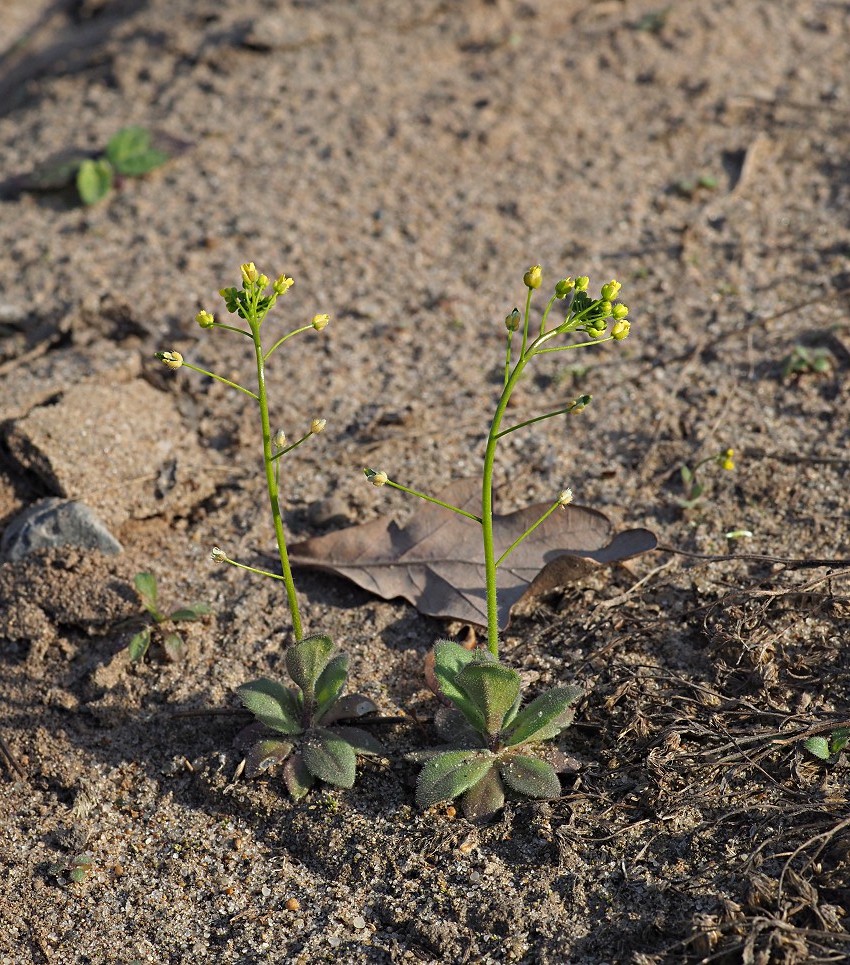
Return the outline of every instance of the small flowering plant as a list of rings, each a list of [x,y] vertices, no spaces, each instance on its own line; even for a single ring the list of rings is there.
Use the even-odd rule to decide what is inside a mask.
[[[284,582],[295,642],[286,655],[287,668],[297,689],[289,688],[263,678],[238,689],[244,703],[262,723],[281,734],[300,739],[302,750],[295,753],[292,739],[273,746],[262,742],[253,751],[246,770],[251,776],[274,760],[285,761],[285,782],[296,798],[307,792],[316,777],[349,788],[353,782],[355,753],[376,753],[380,745],[374,739],[364,740],[361,732],[342,736],[329,730],[327,725],[336,720],[357,715],[342,700],[374,711],[374,705],[359,696],[339,699],[347,677],[348,659],[343,655],[331,658],[332,643],[327,636],[305,636],[289,559],[282,513],[281,463],[291,452],[325,429],[325,419],[316,417],[296,440],[289,444],[284,429],[272,430],[266,381],[266,364],[272,355],[291,338],[308,331],[320,332],[330,323],[328,314],[315,314],[310,322],[280,335],[267,349],[263,343],[263,326],[271,309],[295,282],[282,274],[273,283],[251,263],[240,265],[242,287],[228,287],[219,291],[227,311],[245,324],[231,325],[218,321],[212,313],[202,309],[195,318],[203,330],[219,329],[247,337],[252,343],[256,366],[256,391],[185,361],[178,351],[164,351],[155,354],[169,369],[189,368],[225,384],[253,399],[258,409],[268,499],[281,567],[281,574],[250,566],[230,558],[218,545],[212,549],[211,559]]]
[[[508,434],[549,418],[581,412],[592,400],[587,394],[555,410],[504,428],[502,424],[509,401],[526,367],[537,357],[625,339],[630,333],[629,308],[617,300],[622,286],[615,279],[601,286],[598,297],[588,294],[588,276],[558,280],[534,330],[532,326],[531,305],[534,294],[542,285],[542,270],[539,265],[529,268],[523,276],[526,293],[524,312],[515,307],[506,317],[507,339],[502,390],[491,421],[483,459],[481,514],[468,512],[389,479],[388,473],[367,468],[365,474],[375,486],[388,485],[427,500],[474,521],[481,527],[484,556],[487,610],[487,649],[467,650],[446,640],[434,647],[434,676],[439,696],[456,710],[453,715],[438,714],[437,727],[453,748],[442,753],[433,752],[419,778],[417,800],[425,807],[462,795],[466,814],[479,818],[495,812],[503,803],[505,787],[525,796],[548,798],[560,794],[555,764],[546,761],[537,748],[528,754],[524,748],[554,739],[572,720],[570,707],[582,692],[574,687],[560,687],[544,693],[521,711],[520,675],[500,662],[496,571],[510,555],[551,514],[572,501],[571,489],[562,490],[545,512],[497,558],[494,541],[493,475],[498,442]],[[577,334],[584,337],[575,342],[567,339]]]
[[[726,448],[699,461],[692,468],[683,464],[680,468],[680,475],[686,494],[684,498],[677,499],[679,506],[685,510],[693,509],[699,505],[705,492],[705,485],[698,476],[699,472],[705,467],[713,464],[725,471],[730,472],[736,468],[734,460],[735,450],[731,448]]]

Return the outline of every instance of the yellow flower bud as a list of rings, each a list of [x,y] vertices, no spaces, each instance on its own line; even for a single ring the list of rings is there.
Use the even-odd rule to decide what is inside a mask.
[[[720,454],[720,465],[723,470],[731,471],[735,469],[735,465],[733,457],[734,455],[734,449],[730,448]]]
[[[602,286],[601,291],[601,298],[607,301],[613,301],[617,296],[622,286],[618,281],[613,280],[607,284]]]
[[[278,429],[274,434],[271,441],[274,447],[281,450],[286,444],[286,435],[283,429]]]
[[[162,352],[156,353],[156,357],[166,364],[170,369],[175,370],[182,366],[183,362],[183,356],[178,352]]]
[[[374,474],[369,478],[372,484],[376,486],[381,486],[385,485],[388,481],[388,477],[385,472],[381,471]]]
[[[326,420],[317,418],[312,420],[310,427],[310,432],[314,434],[318,434],[324,430],[326,426]]]
[[[321,331],[327,326],[330,320],[330,316],[327,314],[317,314],[313,316],[311,324],[316,331]]]
[[[269,283],[269,277],[263,274],[260,274],[257,280],[258,285],[261,289],[265,289]]]
[[[629,310],[627,306],[621,303],[613,306],[612,313],[615,320],[619,320],[624,319],[627,315]]]
[[[241,264],[240,269],[244,285],[250,285],[257,281],[259,277],[259,273],[253,262]]]
[[[578,276],[575,281],[575,287],[577,291],[586,291],[589,284],[589,276]]]
[[[523,277],[524,284],[530,289],[536,289],[540,287],[542,280],[542,269],[540,265],[536,265],[529,268],[525,273]]]
[[[281,274],[275,281],[273,285],[273,291],[278,295],[284,295],[294,283],[294,279]]]
[[[573,494],[571,489],[568,488],[562,491],[561,491],[558,497],[558,501],[561,506],[566,506],[573,501]]]
[[[520,323],[520,311],[516,307],[505,317],[505,325],[508,331],[511,332],[518,330]]]
[[[224,551],[218,546],[214,546],[210,554],[210,558],[212,561],[217,563],[222,562],[227,562],[228,559]]]
[[[630,329],[630,321],[622,319],[617,321],[613,327],[611,333],[612,337],[616,340],[622,340],[628,337]]]
[[[194,318],[201,328],[206,329],[212,328],[215,322],[214,315],[202,309]]]

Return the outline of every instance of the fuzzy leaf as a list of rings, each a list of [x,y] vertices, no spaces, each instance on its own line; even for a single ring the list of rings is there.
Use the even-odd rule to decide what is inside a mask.
[[[560,782],[552,765],[545,761],[532,757],[516,754],[501,762],[499,768],[501,776],[507,785],[513,790],[525,796],[535,798],[554,798],[560,796],[561,792]]]
[[[303,757],[300,753],[290,754],[285,763],[283,770],[283,779],[289,793],[296,801],[303,798],[314,785],[315,779],[308,769]]]
[[[461,712],[455,708],[442,706],[438,709],[434,716],[434,724],[438,735],[442,740],[456,748],[479,748],[483,746],[483,738],[481,732],[473,729]]]
[[[111,138],[107,145],[106,154],[116,171],[126,176],[138,176],[146,173],[168,161],[168,153],[151,147],[151,132],[145,128],[137,126],[123,128]]]
[[[163,650],[168,661],[172,663],[178,663],[185,657],[186,645],[182,637],[177,633],[167,633],[163,639]]]
[[[198,602],[177,610],[170,614],[170,619],[174,621],[191,621],[199,619],[202,616],[210,613],[211,609],[208,603]]]
[[[81,164],[76,176],[76,185],[79,196],[85,205],[92,205],[106,197],[111,189],[113,181],[113,168],[107,160],[103,159],[94,160],[86,159]]]
[[[465,816],[471,821],[477,821],[491,816],[503,806],[505,797],[503,785],[496,766],[492,766],[489,770],[480,780],[465,793],[462,799],[462,805]]]
[[[353,786],[356,774],[356,758],[354,749],[347,741],[329,729],[315,727],[309,730],[301,746],[301,752],[308,769],[317,778],[340,787],[349,788]]]
[[[156,577],[151,572],[140,572],[135,575],[134,580],[134,586],[141,597],[144,604],[156,608],[157,604],[158,592]]]
[[[821,736],[815,736],[807,739],[804,744],[807,750],[815,756],[822,760],[828,760],[830,756],[830,749],[828,740]]]
[[[253,745],[246,756],[245,769],[246,778],[253,779],[272,765],[286,760],[293,748],[293,744],[288,742],[275,739],[264,739]]]
[[[347,678],[349,662],[348,654],[341,653],[334,657],[320,674],[315,686],[316,716],[318,720],[331,706],[339,696]]]
[[[287,669],[293,681],[302,691],[306,695],[313,696],[316,683],[323,671],[329,663],[334,646],[330,636],[314,635],[303,639],[289,648],[286,653],[286,661]]]
[[[474,705],[482,717],[488,734],[496,734],[500,732],[506,715],[514,705],[519,695],[521,682],[519,674],[511,668],[498,663],[470,663],[455,677],[455,683],[465,694]]]
[[[485,750],[459,750],[445,752],[427,762],[420,773],[417,781],[416,798],[418,805],[424,809],[443,801],[453,799],[473,787],[490,769],[494,760],[493,754]]]
[[[336,700],[322,716],[321,724],[326,726],[341,720],[355,719],[377,711],[377,704],[361,694],[349,694]]]
[[[493,660],[488,651],[478,650],[469,650],[450,640],[438,641],[433,648],[434,660],[433,674],[439,689],[438,695],[445,698],[461,711],[475,729],[484,732],[485,722],[482,713],[456,683],[457,676],[464,668],[474,661],[484,661],[488,658]]]
[[[131,663],[136,663],[142,660],[147,652],[151,641],[151,632],[149,627],[145,627],[133,636],[128,646],[129,659]]]
[[[345,740],[352,747],[356,754],[366,756],[386,756],[387,750],[380,741],[362,728],[346,726],[334,727],[333,733]]]
[[[487,626],[484,563],[480,528],[474,521],[428,502],[421,504],[403,527],[388,516],[301,542],[291,547],[290,562],[345,577],[384,599],[405,598],[426,615],[455,619],[480,626]],[[525,598],[534,598],[553,584],[563,585],[597,569],[599,565],[618,562],[656,548],[656,537],[647,530],[630,530],[615,534],[610,520],[597,510],[571,505],[560,508],[516,548],[498,571],[499,626],[507,627],[513,607]],[[531,526],[551,504],[537,504],[494,519],[494,537],[497,557]],[[444,501],[466,511],[480,513],[481,483],[478,479],[458,481],[439,495]],[[558,560],[567,555],[573,564],[565,568]]]
[[[289,689],[278,683],[264,677],[237,688],[237,692],[243,704],[257,719],[270,728],[283,734],[299,734],[302,730],[299,721],[299,708],[294,696]]]
[[[584,692],[578,687],[565,686],[554,688],[541,694],[519,713],[506,733],[506,741],[509,746],[515,746],[529,742],[549,740],[556,736],[572,722],[573,712],[570,707]]]

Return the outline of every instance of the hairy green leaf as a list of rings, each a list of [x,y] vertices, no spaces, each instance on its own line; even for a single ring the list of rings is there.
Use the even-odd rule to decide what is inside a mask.
[[[469,663],[455,678],[455,684],[470,700],[483,719],[487,734],[498,734],[502,728],[505,717],[514,705],[519,695],[521,682],[519,674],[511,668],[498,663]]]
[[[245,776],[249,779],[253,779],[272,765],[286,760],[293,748],[292,743],[275,739],[264,739],[253,745],[245,758]]]
[[[319,676],[315,686],[316,718],[319,719],[331,706],[338,698],[345,684],[348,672],[349,658],[347,654],[341,653],[331,659]]]
[[[299,721],[299,707],[292,692],[282,685],[266,678],[261,678],[237,688],[237,692],[243,704],[260,722],[282,734],[299,734],[302,730]]]
[[[138,176],[147,173],[168,161],[168,153],[151,147],[151,133],[144,127],[132,126],[123,129],[116,133],[107,144],[106,153],[107,158],[119,173],[128,176]]]
[[[185,657],[186,645],[181,635],[177,633],[167,633],[163,639],[163,648],[165,655],[169,662],[175,663],[179,662]]]
[[[157,582],[154,574],[147,572],[140,572],[135,575],[134,580],[134,585],[141,598],[144,605],[155,610],[157,606],[158,593]]]
[[[502,778],[511,789],[525,796],[535,798],[554,798],[560,796],[561,792],[560,782],[552,765],[542,760],[533,757],[516,754],[500,763],[499,770]]]
[[[170,619],[176,621],[191,621],[199,619],[202,616],[210,613],[211,609],[208,603],[198,602],[177,610],[170,614]]]
[[[354,749],[345,739],[328,729],[316,727],[309,731],[301,746],[301,752],[308,769],[315,777],[332,784],[345,788],[353,787],[356,774],[356,758]]]
[[[287,758],[283,770],[283,778],[289,794],[296,800],[303,798],[314,785],[315,779],[308,769],[303,757],[300,753],[294,753]]]
[[[330,636],[316,635],[305,638],[290,647],[286,653],[286,661],[287,669],[293,681],[302,691],[305,695],[312,699],[316,683],[323,671],[329,663],[334,646]]]
[[[416,799],[419,806],[425,809],[442,801],[453,799],[471,788],[488,772],[494,761],[494,756],[487,750],[459,750],[445,752],[429,760],[423,768],[417,780]]]
[[[92,205],[106,197],[111,189],[113,181],[113,169],[109,161],[102,159],[95,160],[87,159],[81,163],[76,176],[76,186],[80,198],[85,205]]]
[[[807,750],[815,756],[822,760],[828,760],[830,756],[830,748],[828,740],[821,736],[815,736],[807,739],[804,744]]]
[[[462,805],[465,816],[471,821],[477,821],[491,816],[503,806],[505,797],[503,785],[496,767],[492,765],[488,772],[473,786],[465,793],[462,799]]]
[[[584,694],[579,687],[565,686],[554,688],[541,694],[518,714],[506,733],[506,743],[511,746],[537,741],[549,740],[556,736],[571,723],[573,715],[571,705]]]
[[[151,641],[151,632],[149,627],[145,627],[133,636],[128,646],[129,659],[132,663],[136,663],[142,660],[147,652]]]
[[[456,683],[457,675],[471,662],[485,659],[482,654],[489,652],[480,650],[472,651],[468,650],[453,641],[445,640],[439,642],[433,647],[434,661],[434,676],[440,693],[460,710],[475,729],[484,732],[485,722],[482,713]]]
[[[387,752],[382,743],[362,728],[347,726],[334,727],[333,733],[345,740],[354,750],[356,754],[367,756],[385,756]]]

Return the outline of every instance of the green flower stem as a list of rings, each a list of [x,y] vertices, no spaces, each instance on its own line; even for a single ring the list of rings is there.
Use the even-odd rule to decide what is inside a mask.
[[[240,391],[259,401],[259,396],[252,391],[240,385],[185,361],[184,359],[182,366],[212,378],[222,383]]]
[[[228,325],[223,323],[216,322],[211,326],[214,328],[218,328],[234,332],[251,338],[251,332],[235,326]]]
[[[492,420],[485,451],[482,486],[482,508],[481,521],[483,537],[485,567],[488,633],[488,649],[498,660],[499,654],[499,637],[497,591],[497,568],[494,545],[493,497],[492,493],[494,465],[500,425],[510,397],[532,353],[525,354],[525,346],[528,324],[528,313],[531,291],[530,289],[526,307],[526,320],[524,330],[523,351],[503,390]]]
[[[295,335],[313,328],[313,324],[310,324],[299,328],[290,332],[279,339],[264,355],[264,361],[267,360],[276,349],[287,340]]]
[[[385,485],[389,486],[396,489],[447,509],[457,514],[471,519],[480,524],[483,522],[480,517],[426,494],[407,487],[388,479]]]
[[[508,330],[504,378],[504,385],[507,385],[510,373],[511,352],[513,332]]]
[[[528,334],[530,315],[530,305],[534,289],[528,288],[523,323],[523,334],[520,355],[522,359],[525,355],[528,342]]]
[[[536,529],[561,505],[560,500],[556,500],[541,516],[541,517],[512,543],[496,561],[496,567],[500,566],[505,559]]]
[[[265,382],[264,364],[265,360],[260,339],[260,321],[257,317],[255,297],[248,319],[254,341],[257,369],[258,397],[261,419],[263,442],[263,451],[268,493],[282,570],[282,578],[285,584],[289,608],[292,619],[295,641],[300,642],[303,637],[302,625],[295,587],[288,556],[280,506],[278,480],[273,459],[271,439],[271,433]]]
[[[290,452],[302,444],[315,433],[309,432],[295,442],[272,455],[272,460],[277,460]]]
[[[588,346],[601,344],[610,341],[614,339],[613,335],[611,335],[579,343],[575,343],[568,345],[550,348],[533,349],[533,355],[545,354],[570,350]]]
[[[256,574],[262,575],[279,580],[284,580],[283,576],[274,573],[263,569],[253,567],[236,561],[229,558],[222,561],[239,568]]]
[[[573,411],[579,403],[578,399],[566,407],[527,420],[498,432],[496,438],[500,438],[512,432],[532,424],[552,418],[560,415],[567,414]],[[584,405],[588,404],[590,400],[590,396],[582,396],[581,399],[584,400]]]
[[[540,335],[544,334],[546,330],[546,323],[550,312],[553,306],[558,299],[554,294],[550,299],[542,316],[540,328]]]

